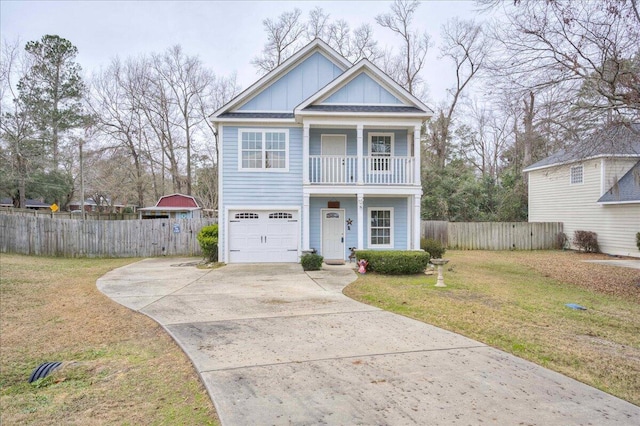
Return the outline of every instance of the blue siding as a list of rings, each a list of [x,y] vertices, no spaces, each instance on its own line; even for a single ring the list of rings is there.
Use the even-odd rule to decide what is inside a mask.
[[[340,89],[322,103],[345,104],[395,104],[402,105],[402,102],[365,73],[361,73]]]
[[[321,255],[321,209],[327,208],[328,201],[340,201],[340,208],[345,210],[345,221],[351,218],[352,224],[349,229],[345,228],[345,259],[348,259],[349,251],[349,247],[357,247],[358,224],[357,221],[357,200],[355,196],[353,197],[311,197],[309,217],[310,223],[310,247],[318,250]],[[408,249],[407,242],[408,221],[407,208],[407,198],[375,198],[365,197],[364,202],[364,238],[365,248],[368,248],[368,207],[393,207],[394,211],[394,250],[404,250]]]
[[[291,111],[299,104],[344,72],[320,53],[316,52],[258,94],[238,109],[244,111]]]
[[[408,225],[407,204],[407,198],[364,198],[364,211],[365,221],[368,221],[368,209],[371,207],[394,207],[394,214],[393,233],[394,239],[393,250],[404,250],[408,249],[407,240]],[[365,224],[364,231],[365,248],[368,248],[369,238],[369,229]]]
[[[259,172],[238,170],[238,128],[249,128],[254,126],[224,126],[222,146],[223,152],[223,203],[222,210],[229,205],[289,205],[302,206],[302,127],[289,127],[289,172],[275,172],[271,171]]]
[[[310,247],[317,249],[322,256],[321,250],[321,209],[327,208],[328,201],[340,201],[340,208],[345,210],[345,221],[351,219],[353,223],[349,229],[345,226],[345,259],[348,259],[349,253],[349,247],[357,247],[357,201],[355,197],[310,197],[310,210],[309,214],[310,226]]]

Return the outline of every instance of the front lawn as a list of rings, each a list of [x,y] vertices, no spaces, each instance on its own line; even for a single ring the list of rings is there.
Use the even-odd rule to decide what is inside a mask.
[[[604,256],[555,251],[527,252],[449,251],[443,256],[451,261],[444,267],[446,288],[434,288],[436,277],[422,275],[394,277],[371,274],[361,275],[358,280],[345,289],[345,294],[357,300],[456,332],[542,365],[636,404],[640,406],[640,270],[586,263],[581,261]],[[573,310],[566,307],[568,303],[580,304],[588,310]]]
[[[115,303],[96,289],[96,280],[110,270],[134,261],[130,259],[60,259],[1,254],[0,270],[0,424],[68,424],[87,425],[118,424],[197,425],[218,424],[213,405],[188,358],[160,326],[149,318]],[[72,361],[76,363],[32,384],[27,382],[32,370],[43,362]]]

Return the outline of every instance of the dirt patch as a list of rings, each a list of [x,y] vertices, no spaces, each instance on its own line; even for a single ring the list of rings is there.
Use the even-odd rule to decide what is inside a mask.
[[[579,253],[569,251],[559,252],[535,252],[531,253],[517,252],[509,253],[512,257],[520,263],[528,266],[542,274],[564,283],[567,283],[605,294],[625,297],[640,303],[640,270],[610,265],[595,264],[584,262],[590,260],[611,260],[611,257],[600,254]]]

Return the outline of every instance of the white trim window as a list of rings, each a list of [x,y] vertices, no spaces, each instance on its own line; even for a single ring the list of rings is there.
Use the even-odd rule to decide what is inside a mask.
[[[580,166],[572,166],[570,170],[570,183],[571,185],[582,184],[583,182],[584,176],[584,172],[583,165],[578,165]]]
[[[378,172],[387,172],[391,171],[390,164],[391,166],[391,156],[393,155],[394,133],[368,133],[369,145],[369,154],[371,158],[370,165],[370,170]]]
[[[368,209],[369,226],[368,230],[369,238],[369,246],[373,248],[393,248],[393,242],[394,234],[393,230],[394,218],[394,209],[389,207],[372,207]]]
[[[238,138],[239,143],[238,166],[240,170],[255,171],[288,171],[289,163],[289,131],[285,129],[239,129]]]

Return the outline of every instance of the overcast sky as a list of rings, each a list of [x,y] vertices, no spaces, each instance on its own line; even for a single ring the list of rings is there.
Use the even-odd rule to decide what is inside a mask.
[[[375,24],[375,16],[389,11],[390,1],[77,1],[31,1],[1,0],[0,5],[0,36],[5,42],[19,38],[22,43],[39,39],[46,34],[56,34],[71,41],[79,50],[78,61],[87,75],[107,65],[114,56],[126,57],[159,52],[179,43],[187,54],[199,56],[205,65],[218,74],[227,75],[236,70],[239,84],[244,89],[257,80],[258,74],[249,61],[261,52],[266,39],[262,24],[264,18],[275,18],[281,13],[299,7],[305,16],[316,6],[320,6],[335,19],[345,19],[353,29],[363,23],[370,23],[374,29],[376,40],[385,47],[399,44],[389,30]],[[443,100],[453,77],[445,61],[438,58],[438,34],[442,25],[451,17],[470,18],[477,17],[473,1],[434,0],[424,2],[418,9],[415,24],[430,33],[435,44],[431,49],[425,75],[429,88],[429,104]]]

